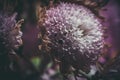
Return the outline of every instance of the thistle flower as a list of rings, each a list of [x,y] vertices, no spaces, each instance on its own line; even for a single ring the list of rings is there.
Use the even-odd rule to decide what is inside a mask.
[[[20,22],[17,24],[15,19],[16,17],[16,13],[11,16],[9,16],[6,14],[1,13],[0,16],[0,54],[4,54],[9,52],[13,49],[17,48],[21,43],[21,40],[22,32],[20,31],[20,27],[19,29],[21,23]]]
[[[64,56],[65,60],[68,59],[67,61],[71,63],[71,64],[76,64],[79,66],[81,66],[91,64],[96,62],[97,60],[97,58],[101,52],[100,52],[103,47],[103,44],[104,40],[102,36],[103,35],[102,26],[102,25],[99,20],[90,10],[85,7],[81,5],[79,5],[68,3],[61,3],[56,6],[57,7],[50,8],[50,9],[46,11],[46,16],[45,23],[43,24],[46,28],[48,35],[49,39],[50,37],[51,44],[50,46],[52,50],[52,54],[53,52],[55,56],[56,57],[60,60],[62,60]],[[75,63],[73,61],[78,61]],[[84,61],[86,62],[83,62]]]

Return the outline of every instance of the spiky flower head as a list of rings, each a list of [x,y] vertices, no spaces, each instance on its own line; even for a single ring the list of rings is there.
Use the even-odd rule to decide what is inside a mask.
[[[102,36],[103,34],[103,32],[101,28],[102,26],[99,20],[90,10],[85,7],[81,5],[79,5],[68,3],[61,3],[54,7],[53,7],[46,11],[46,16],[45,23],[43,24],[46,28],[48,33],[48,37],[50,38],[52,44],[50,45],[52,49],[56,56],[60,58],[60,59],[65,56],[66,56],[66,58],[70,56],[68,55],[77,56],[73,58],[75,59],[73,60],[77,59],[82,60],[84,57],[84,60],[88,60],[89,62],[93,62],[97,60],[98,55],[99,55],[101,50],[103,47],[103,41],[104,41]],[[85,62],[84,64],[86,64]]]
[[[15,19],[17,14],[16,13],[11,16],[10,16],[6,14],[0,13],[0,54],[8,53],[11,49],[13,49],[17,48],[18,44],[19,46],[19,42],[21,38],[21,36],[22,34],[20,30],[19,31],[17,27],[19,26],[16,26],[17,22],[16,24],[16,19]]]

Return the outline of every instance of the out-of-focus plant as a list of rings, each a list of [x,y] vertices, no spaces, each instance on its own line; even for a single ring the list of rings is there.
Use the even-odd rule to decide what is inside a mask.
[[[16,13],[12,15],[11,16],[6,13],[2,13],[1,11],[0,16],[0,73],[4,73],[3,76],[0,76],[1,77],[5,76],[4,74],[9,74],[9,70],[10,71],[14,70],[14,68],[12,64],[14,60],[15,61],[16,60],[17,62],[18,58],[18,57],[15,51],[23,44],[22,41],[21,36],[22,38],[22,33],[20,29],[21,25],[22,24],[24,20],[22,18],[20,21],[16,22],[16,18],[17,14]],[[12,59],[11,57],[12,55]]]

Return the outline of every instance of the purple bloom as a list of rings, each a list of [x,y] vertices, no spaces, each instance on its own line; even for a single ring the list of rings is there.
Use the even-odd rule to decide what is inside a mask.
[[[45,12],[47,17],[45,20],[44,26],[46,27],[48,34],[49,39],[50,37],[51,43],[50,47],[51,45],[52,52],[59,60],[63,59],[63,57],[67,59],[68,57],[68,62],[77,61],[76,65],[77,64],[79,66],[81,65],[83,68],[82,64],[83,62],[83,65],[87,65],[96,62],[98,57],[101,52],[101,48],[102,49],[104,45],[103,46],[104,41],[103,36],[102,38],[103,34],[102,25],[99,20],[90,10],[85,7],[81,5],[77,5],[69,3],[61,3],[56,6],[56,7],[51,8]],[[70,64],[74,64],[76,63],[72,63]],[[87,62],[84,62],[85,61]]]
[[[19,45],[18,38],[18,37],[21,38],[22,34],[23,33],[19,30],[17,30],[16,25],[17,24],[15,19],[16,17],[16,13],[11,16],[9,16],[6,14],[1,13],[0,16],[0,54],[2,54],[7,53],[13,49],[15,49],[17,44],[18,45]]]

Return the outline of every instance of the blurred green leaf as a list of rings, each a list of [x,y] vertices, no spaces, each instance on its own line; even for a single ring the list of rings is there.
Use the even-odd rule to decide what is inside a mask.
[[[33,57],[31,60],[32,64],[34,65],[36,69],[39,69],[39,67],[41,64],[41,58],[37,57]]]

